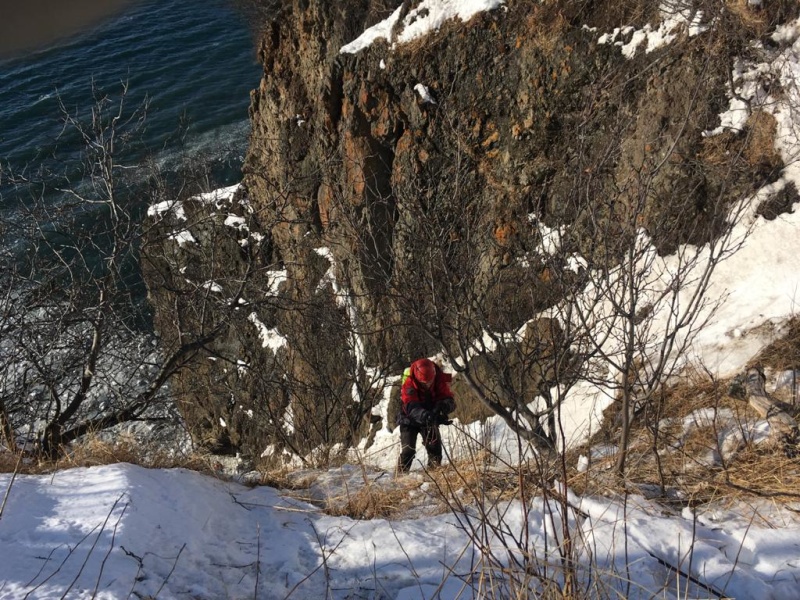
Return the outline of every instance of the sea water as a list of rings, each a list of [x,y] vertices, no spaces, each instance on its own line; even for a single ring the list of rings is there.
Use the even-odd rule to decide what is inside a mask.
[[[235,182],[247,144],[249,91],[257,86],[261,71],[255,60],[254,43],[244,16],[223,0],[150,0],[137,3],[96,28],[55,45],[21,57],[0,61],[0,160],[16,171],[34,168],[63,138],[63,108],[74,115],[91,109],[93,88],[118,97],[124,84],[128,86],[126,105],[131,111],[147,97],[148,103],[144,143],[167,168],[177,153],[198,153],[215,160],[219,186]],[[13,200],[8,194],[0,198],[0,209],[9,207]]]

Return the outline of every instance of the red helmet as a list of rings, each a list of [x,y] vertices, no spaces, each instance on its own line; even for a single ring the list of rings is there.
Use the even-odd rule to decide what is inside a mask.
[[[428,387],[433,383],[436,375],[436,368],[434,363],[428,359],[424,358],[417,361],[413,364],[413,375],[415,380]]]

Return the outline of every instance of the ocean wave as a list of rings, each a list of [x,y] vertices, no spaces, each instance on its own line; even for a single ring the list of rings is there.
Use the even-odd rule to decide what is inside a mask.
[[[161,0],[136,3],[128,10],[100,27],[59,45],[16,60],[0,62],[0,155],[6,161],[24,164],[35,158],[37,148],[47,147],[60,133],[60,113],[52,98],[59,96],[71,114],[86,111],[92,103],[92,86],[96,85],[108,93],[118,93],[122,82],[130,83],[128,105],[132,107],[149,95],[151,102],[147,134],[152,144],[162,143],[188,114],[194,133],[202,137],[205,132],[212,137],[246,119],[250,89],[257,86],[260,73],[255,63],[250,33],[241,17],[220,0],[199,0],[189,3],[178,0]]]
[[[46,94],[41,94],[34,104],[37,104],[50,99],[54,97],[54,93],[44,93]]]
[[[76,136],[65,132],[57,98],[70,114],[88,117],[94,86],[115,98],[121,91],[123,82],[129,84],[126,105],[131,111],[147,97],[150,104],[140,151],[149,148],[156,166],[167,173],[179,173],[185,166],[188,158],[210,170],[220,186],[238,181],[249,132],[248,107],[250,90],[258,86],[260,75],[249,31],[241,16],[220,0],[155,0],[135,3],[131,9],[90,32],[22,58],[0,61],[0,158],[18,171],[32,171],[57,148],[74,161],[81,148]],[[14,218],[25,195],[22,191],[6,187],[0,190],[0,212],[5,220]],[[144,167],[125,171],[134,187],[146,181],[151,173]],[[91,182],[72,179],[75,189],[89,194]],[[46,199],[57,207],[62,200],[55,192]],[[143,154],[125,158],[130,163],[144,162]],[[15,242],[7,237],[1,241],[7,249]],[[87,217],[85,226],[91,227],[91,218]],[[66,164],[57,165],[63,172]]]

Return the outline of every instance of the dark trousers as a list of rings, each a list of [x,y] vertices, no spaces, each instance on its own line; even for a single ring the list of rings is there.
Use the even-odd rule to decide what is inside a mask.
[[[428,461],[427,466],[430,468],[441,465],[442,459],[442,446],[439,432],[438,425],[425,426],[407,425],[401,424],[400,429],[401,451],[398,463],[398,471],[403,472],[409,471],[415,455],[417,440],[417,436],[421,434],[423,443],[427,453]]]

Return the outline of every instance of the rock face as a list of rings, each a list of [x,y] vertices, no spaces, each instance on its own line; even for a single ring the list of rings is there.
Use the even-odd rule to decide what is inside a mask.
[[[404,42],[404,32],[428,15],[423,2],[382,0],[287,0],[280,15],[266,27],[257,52],[265,73],[251,100],[252,131],[240,197],[250,202],[252,226],[265,235],[243,294],[247,301],[266,296],[278,268],[286,273],[279,293],[246,309],[247,314],[217,342],[216,353],[247,358],[248,374],[222,376],[218,361],[204,361],[203,371],[213,384],[197,390],[195,374],[179,378],[174,387],[188,399],[183,410],[200,437],[220,439],[219,419],[228,423],[227,443],[252,455],[275,443],[303,453],[319,444],[348,443],[362,433],[379,392],[370,385],[378,375],[398,374],[410,359],[458,347],[482,330],[514,331],[558,298],[564,286],[563,265],[542,251],[542,230],[570,225],[569,247],[591,258],[617,216],[633,212],[662,252],[710,238],[724,225],[725,205],[776,177],[781,164],[755,147],[770,127],[769,118],[752,119],[747,130],[707,138],[702,133],[719,126],[719,113],[727,105],[731,62],[745,46],[739,41],[767,34],[769,24],[796,10],[791,3],[775,2],[758,14],[747,7],[738,19],[725,12],[717,27],[692,36],[688,25],[674,27],[672,43],[649,51],[646,40],[636,52],[632,32],[613,31],[623,24],[653,30],[665,19],[654,2],[507,2],[464,21],[453,19],[421,37]],[[385,36],[353,54],[339,51],[368,28],[395,14],[395,23]],[[287,341],[277,352],[263,346],[255,320]],[[177,317],[168,293],[156,305],[163,331]],[[247,268],[238,257],[229,267],[241,275]]]

